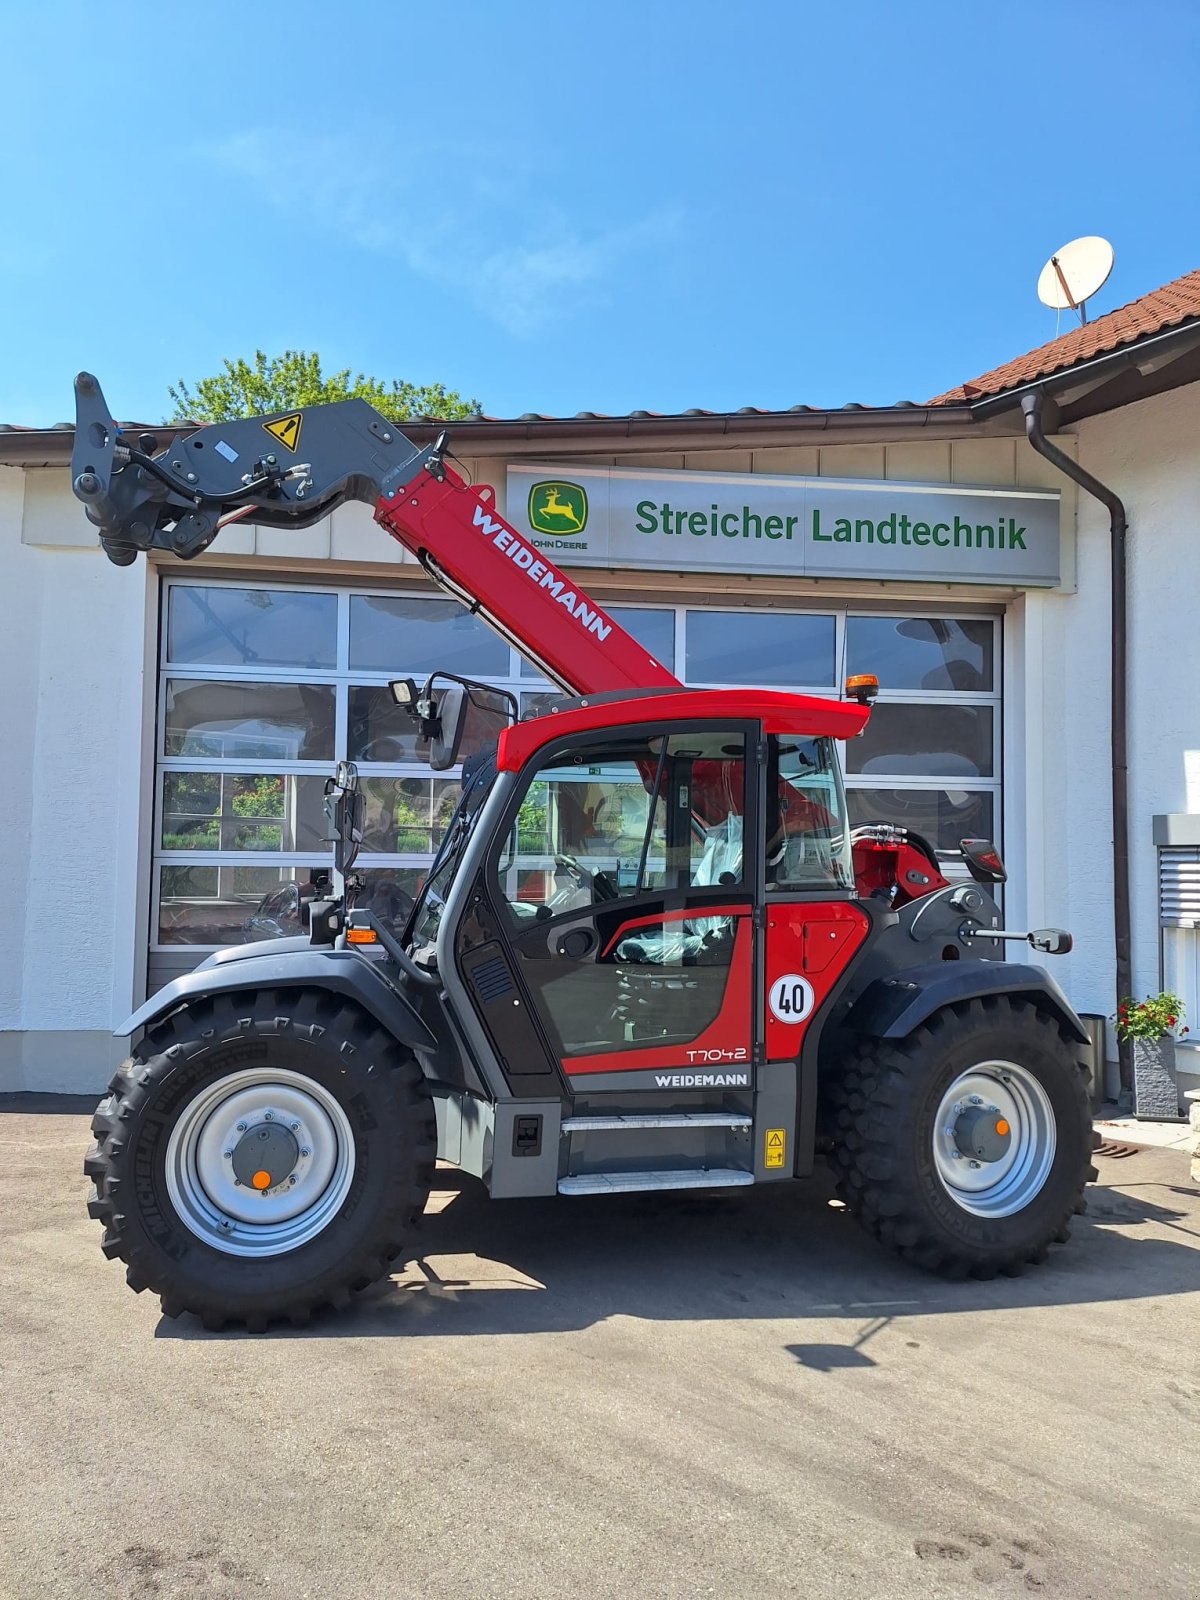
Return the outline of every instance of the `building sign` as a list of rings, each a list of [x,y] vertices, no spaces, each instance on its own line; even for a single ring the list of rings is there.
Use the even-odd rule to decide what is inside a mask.
[[[1059,582],[1059,496],[1056,491],[993,489],[897,482],[598,468],[565,469],[520,465],[508,468],[508,519],[538,549],[550,552],[555,562],[617,569],[638,568],[1052,587]]]

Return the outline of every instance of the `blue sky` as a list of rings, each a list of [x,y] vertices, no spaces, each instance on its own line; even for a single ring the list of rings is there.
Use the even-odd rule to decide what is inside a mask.
[[[1098,314],[1200,265],[1195,151],[1200,147],[1200,6],[1166,0],[959,4],[846,0],[841,5],[666,3],[330,3],[78,4],[0,0],[4,63],[0,101],[0,420],[45,425],[71,416],[71,376],[83,365],[98,373],[117,415],[155,422],[170,412],[167,384],[215,372],[223,357],[295,346],[319,350],[326,365],[456,387],[499,415],[919,400],[1054,336],[1056,317],[1035,299],[1036,274],[1050,250],[1078,234],[1103,233],[1115,244],[1116,269],[1091,308]]]

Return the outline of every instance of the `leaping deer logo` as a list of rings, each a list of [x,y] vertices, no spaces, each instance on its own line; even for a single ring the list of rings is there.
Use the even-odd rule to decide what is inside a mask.
[[[530,503],[530,522],[536,530],[549,533],[572,534],[582,531],[587,521],[587,504],[585,492],[577,485],[558,483],[544,483],[533,486]]]

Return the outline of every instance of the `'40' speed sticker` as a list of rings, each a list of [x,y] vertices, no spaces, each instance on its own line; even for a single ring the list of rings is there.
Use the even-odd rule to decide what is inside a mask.
[[[815,997],[812,986],[806,978],[797,974],[785,974],[774,981],[769,991],[768,1002],[770,1013],[777,1021],[789,1024],[800,1023],[808,1017],[814,1007]]]

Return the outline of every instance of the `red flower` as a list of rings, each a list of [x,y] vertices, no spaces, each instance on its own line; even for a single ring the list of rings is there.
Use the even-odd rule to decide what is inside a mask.
[[[1167,1018],[1168,1026],[1174,1026],[1176,1021],[1176,1017],[1172,1015]]]

